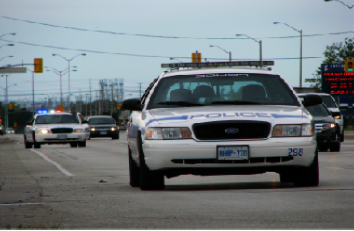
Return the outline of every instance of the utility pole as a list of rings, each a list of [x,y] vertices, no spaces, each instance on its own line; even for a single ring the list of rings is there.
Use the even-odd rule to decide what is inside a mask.
[[[139,86],[139,93],[141,99],[141,85],[142,83],[140,81]]]
[[[92,100],[91,95],[91,81],[89,78],[89,82],[90,94],[90,117],[92,114],[92,103],[91,98]]]

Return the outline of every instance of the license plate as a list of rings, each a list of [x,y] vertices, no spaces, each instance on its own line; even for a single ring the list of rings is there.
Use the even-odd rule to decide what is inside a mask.
[[[102,135],[106,135],[108,133],[104,131],[99,133]]]
[[[67,139],[67,135],[65,134],[59,134],[58,137],[58,139]]]
[[[217,159],[220,160],[248,160],[249,156],[249,147],[247,146],[218,146],[217,149]]]

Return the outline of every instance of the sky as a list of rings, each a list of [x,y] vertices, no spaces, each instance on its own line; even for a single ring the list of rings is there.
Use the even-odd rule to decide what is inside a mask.
[[[313,0],[151,0],[30,0],[0,0],[0,66],[23,64],[28,69],[27,73],[8,75],[7,85],[9,100],[18,101],[32,101],[32,75],[34,58],[42,58],[45,68],[43,73],[34,74],[34,92],[36,101],[45,100],[49,98],[60,97],[60,84],[63,97],[69,96],[69,86],[72,102],[80,95],[84,98],[91,92],[93,101],[100,87],[99,81],[104,79],[108,81],[116,79],[124,81],[124,99],[140,97],[139,90],[143,91],[153,79],[162,73],[161,63],[180,62],[191,62],[191,54],[197,51],[202,54],[202,59],[209,61],[228,61],[230,51],[234,60],[260,60],[260,47],[258,41],[262,40],[262,60],[275,60],[275,65],[271,68],[277,72],[293,87],[299,87],[300,60],[300,30],[302,30],[302,78],[303,87],[310,87],[304,80],[312,77],[324,59],[325,48],[335,43],[344,42],[345,38],[354,38],[354,10],[344,5],[354,6],[354,0],[342,0],[344,4],[335,1]],[[64,58],[71,59],[70,66],[76,66],[76,72],[70,72],[70,82],[67,74],[60,76],[49,70],[65,71],[69,64]],[[4,88],[6,88],[6,77],[0,77],[0,101],[4,101]],[[242,33],[248,36],[235,36]],[[16,33],[15,37],[7,33]],[[6,46],[11,43],[15,46]],[[63,57],[51,55],[58,54]]]

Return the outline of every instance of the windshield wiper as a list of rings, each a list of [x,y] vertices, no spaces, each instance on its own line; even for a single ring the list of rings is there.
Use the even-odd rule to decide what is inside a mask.
[[[160,102],[156,104],[165,105],[171,105],[186,106],[206,106],[203,104],[195,103],[187,101],[167,101],[163,102]]]
[[[254,101],[246,101],[240,100],[236,100],[234,101],[212,101],[211,104],[220,104],[235,105],[247,105],[251,104],[264,105],[264,103],[262,103]]]

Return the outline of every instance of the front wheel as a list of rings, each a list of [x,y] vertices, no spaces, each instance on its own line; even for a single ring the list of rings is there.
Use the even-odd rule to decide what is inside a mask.
[[[285,183],[294,182],[294,178],[293,174],[290,173],[292,172],[281,172],[283,173],[279,173],[280,181],[281,183]]]
[[[162,172],[158,171],[151,171],[147,166],[145,162],[145,157],[142,148],[141,136],[142,135],[138,134],[138,144],[139,150],[140,170],[140,186],[141,190],[159,190],[164,189],[165,186],[164,181],[164,175]]]
[[[335,142],[331,143],[330,147],[330,151],[333,152],[340,152],[341,144],[338,140],[337,142]]]
[[[74,143],[70,143],[70,145],[72,148],[77,147],[78,144],[75,142]]]
[[[84,142],[78,142],[78,146],[81,147],[86,147],[86,140],[82,141]]]
[[[41,144],[37,142],[36,143],[34,131],[32,135],[33,137],[33,145],[35,149],[40,149],[41,148]]]
[[[31,142],[27,142],[26,137],[25,139],[25,134],[24,137],[24,144],[26,149],[28,149],[32,148],[33,144]]]
[[[318,186],[319,182],[319,170],[318,157],[318,153],[316,149],[316,152],[315,157],[312,164],[308,167],[299,168],[297,172],[296,171],[296,176],[294,182],[295,185],[298,186]]]
[[[131,151],[129,147],[128,146],[129,163],[129,167],[130,185],[133,187],[139,187],[140,185],[140,170],[139,168],[133,159],[132,160]]]

